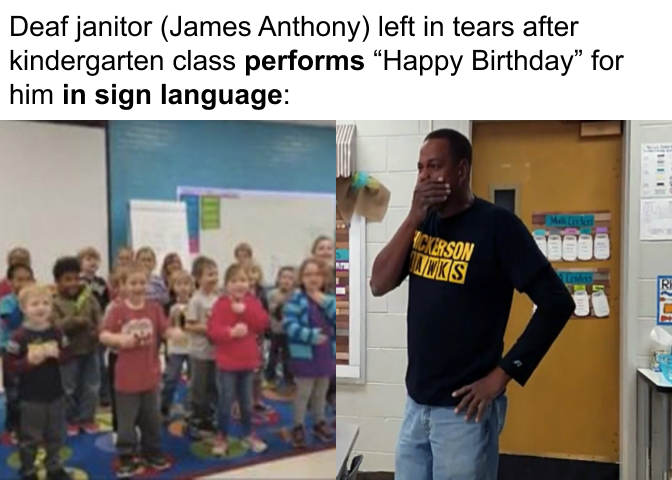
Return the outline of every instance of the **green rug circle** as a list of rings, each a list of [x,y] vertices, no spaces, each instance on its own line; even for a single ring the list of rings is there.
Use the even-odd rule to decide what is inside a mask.
[[[212,444],[212,440],[206,440],[192,443],[190,450],[197,457],[203,459],[233,459],[238,458],[246,454],[249,450],[248,446],[240,440],[235,438],[230,438],[229,443],[228,454],[225,456],[215,456],[211,454]]]
[[[20,459],[18,451],[14,451],[8,456],[7,461],[7,465],[14,470],[18,470],[20,467]],[[44,461],[46,456],[46,452],[43,448],[39,448],[35,464],[38,471],[43,470],[44,468]],[[62,463],[66,462],[72,457],[72,451],[69,447],[65,446],[61,448],[59,453]]]

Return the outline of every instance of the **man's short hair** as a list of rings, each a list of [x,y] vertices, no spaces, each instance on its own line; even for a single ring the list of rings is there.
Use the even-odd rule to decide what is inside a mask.
[[[465,159],[471,167],[472,161],[472,146],[468,138],[458,131],[451,129],[439,129],[430,133],[425,137],[425,141],[429,140],[440,139],[446,140],[448,144],[448,152],[451,158],[455,163]]]

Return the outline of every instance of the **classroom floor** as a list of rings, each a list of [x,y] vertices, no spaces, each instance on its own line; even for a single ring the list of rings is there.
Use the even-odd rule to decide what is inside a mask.
[[[334,478],[324,473],[333,471],[336,460],[336,451],[334,449],[323,452],[320,452],[262,464],[257,466],[235,470],[219,474],[209,477],[204,477],[202,480],[249,479],[319,479]]]
[[[331,449],[321,452],[312,453],[264,463],[258,465],[236,469],[200,478],[199,480],[219,480],[247,478],[252,479],[285,479],[289,478],[298,479],[313,479],[334,478],[327,472],[332,472],[336,463],[336,449]],[[2,386],[2,361],[0,358],[0,394],[4,393]]]

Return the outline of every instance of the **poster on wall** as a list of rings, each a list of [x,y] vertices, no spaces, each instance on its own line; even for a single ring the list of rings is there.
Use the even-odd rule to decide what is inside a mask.
[[[669,326],[672,325],[672,276],[658,276],[657,281],[657,297],[658,301],[657,314],[657,325],[665,325]]]
[[[672,198],[651,198],[651,199],[641,199],[640,224],[640,240],[657,241],[672,240]]]
[[[349,365],[349,347],[350,333],[349,310],[349,232],[347,224],[337,212],[336,215],[336,292],[337,314],[336,318],[337,328],[337,350],[336,355],[338,365]]]
[[[641,182],[640,189],[642,198],[672,198],[672,144],[655,143],[657,144],[643,144],[641,155]]]
[[[189,254],[198,254],[200,251],[200,199],[198,195],[182,194],[178,196],[180,201],[186,204],[187,218],[187,223],[189,242]]]
[[[609,211],[599,211],[595,212],[538,212],[532,214],[533,238],[544,255],[552,262],[577,262],[597,260],[609,260],[611,253],[610,237],[611,221],[611,215]]]

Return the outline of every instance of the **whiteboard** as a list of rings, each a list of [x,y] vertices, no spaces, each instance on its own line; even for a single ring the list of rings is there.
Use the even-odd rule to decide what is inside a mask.
[[[222,271],[235,261],[234,250],[239,243],[246,242],[252,246],[255,260],[263,269],[266,284],[273,284],[279,267],[286,265],[297,266],[310,255],[312,245],[316,237],[324,234],[334,239],[335,229],[335,195],[325,194],[299,194],[271,192],[236,191],[222,191],[213,192],[221,195],[220,220],[220,228],[216,230],[200,230],[200,252],[215,259]],[[211,189],[207,195],[214,194]]]
[[[52,282],[52,268],[57,258],[66,255],[74,255],[83,247],[94,246],[102,256],[101,275],[107,276],[108,244],[108,222],[105,131],[101,128],[33,122],[0,121],[0,277],[4,277],[6,269],[5,260],[8,250],[21,245],[31,251],[36,278],[42,282]]]
[[[180,202],[160,201],[132,200],[130,204],[130,226],[131,244],[134,250],[147,246],[151,247],[155,251],[157,259],[157,269],[159,269],[166,255],[170,253],[178,253],[185,267],[189,267],[190,263],[188,239],[186,205]]]

